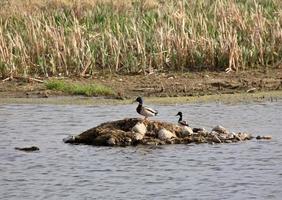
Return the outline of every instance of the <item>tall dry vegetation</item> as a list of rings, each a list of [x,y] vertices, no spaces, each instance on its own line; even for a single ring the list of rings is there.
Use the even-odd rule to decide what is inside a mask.
[[[123,73],[152,70],[222,70],[226,69],[243,70],[255,67],[274,67],[282,62],[282,3],[278,0],[184,0],[180,1],[176,0],[127,0],[123,1],[115,0],[79,0],[8,0],[0,2],[0,77],[20,75],[27,76],[52,76],[61,74],[65,76],[73,76],[91,74],[96,71],[107,71]]]

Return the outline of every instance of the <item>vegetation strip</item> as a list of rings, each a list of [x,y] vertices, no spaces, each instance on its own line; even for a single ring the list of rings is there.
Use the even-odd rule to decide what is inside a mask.
[[[72,83],[66,82],[62,80],[50,80],[45,83],[47,89],[59,91],[70,94],[75,95],[95,96],[107,96],[112,95],[115,93],[111,89],[105,86],[98,84],[90,84]]]
[[[224,103],[257,102],[262,102],[271,101],[269,102],[281,101],[282,97],[282,91],[273,91],[271,92],[263,92],[243,94],[232,94],[214,95],[210,95],[195,97],[146,97],[148,104],[156,104],[171,105],[175,104],[196,103],[207,103],[220,102]],[[66,96],[64,97],[37,98],[0,98],[0,105],[3,104],[43,104],[66,105],[115,105],[128,104],[132,103],[132,99],[123,100],[99,98],[97,97],[93,98],[85,97],[80,97]]]
[[[0,77],[4,78],[17,75],[32,76],[64,76],[92,74],[96,71],[107,71],[124,73],[171,70],[177,71],[188,70],[238,70],[251,69],[258,66],[265,67],[277,67],[282,59],[282,17],[281,13],[282,1],[278,0],[241,0],[237,1],[223,0],[201,0],[197,1],[187,0],[180,1],[172,0],[165,1],[151,0],[106,1],[102,0],[69,0],[32,0],[28,1],[14,0],[0,1]]]

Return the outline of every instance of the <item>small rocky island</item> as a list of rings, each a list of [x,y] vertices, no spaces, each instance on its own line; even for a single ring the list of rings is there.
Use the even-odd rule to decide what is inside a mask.
[[[183,144],[194,143],[198,144],[203,143],[208,143],[212,144],[217,143],[233,143],[248,140],[254,138],[251,134],[240,132],[238,133],[230,132],[222,126],[216,126],[210,131],[208,131],[203,128],[191,128],[188,126],[180,126],[177,124],[150,120],[150,121],[137,118],[127,118],[125,119],[103,123],[76,136],[71,136],[64,139],[64,143],[82,144],[86,144],[100,146],[119,146],[142,145],[152,145],[175,144]],[[258,136],[257,139],[271,139],[271,136]]]

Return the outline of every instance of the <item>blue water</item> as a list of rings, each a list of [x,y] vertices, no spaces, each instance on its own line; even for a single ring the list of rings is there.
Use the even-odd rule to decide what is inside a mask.
[[[130,117],[136,117],[135,105],[109,106],[39,105],[0,105],[0,199],[164,199],[282,199],[282,102],[267,102],[265,103],[239,104],[227,105],[218,103],[204,104],[171,105],[167,106],[155,105],[149,105],[158,109],[160,115],[154,119],[176,122],[178,117],[173,116],[179,111],[184,112],[184,117],[192,127],[204,127],[209,130],[214,126],[219,124],[234,132],[246,131],[256,135],[272,135],[273,139],[269,141],[259,141],[255,140],[232,144],[219,144],[215,145],[203,144],[125,147],[98,147],[82,145],[72,145],[63,143],[62,139],[70,135],[78,134],[103,122]],[[21,147],[35,145],[39,147],[40,151],[36,153],[27,153],[15,150],[14,147]]]

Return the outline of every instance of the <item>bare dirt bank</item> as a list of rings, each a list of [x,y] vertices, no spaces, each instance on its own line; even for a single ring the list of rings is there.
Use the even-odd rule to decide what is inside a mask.
[[[262,71],[258,70],[240,72],[236,73],[215,72],[171,73],[157,73],[146,75],[142,74],[132,75],[100,74],[87,78],[66,78],[72,82],[76,82],[88,84],[93,83],[98,83],[110,87],[114,90],[115,94],[112,98],[123,99],[131,99],[137,96],[152,97],[194,97],[208,95],[237,94],[235,93],[252,93],[272,91],[282,91],[282,68],[279,69],[266,70]],[[57,91],[52,91],[47,89],[44,83],[18,78],[0,82],[0,98],[41,98],[67,96],[67,94]]]

